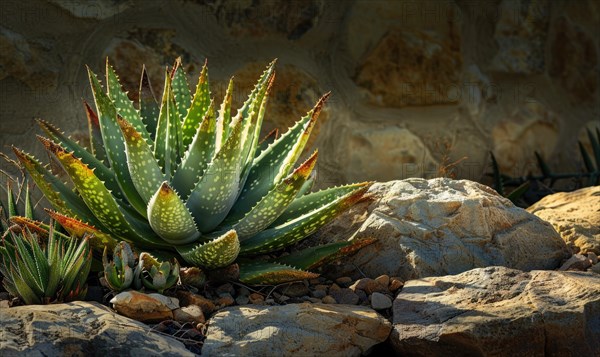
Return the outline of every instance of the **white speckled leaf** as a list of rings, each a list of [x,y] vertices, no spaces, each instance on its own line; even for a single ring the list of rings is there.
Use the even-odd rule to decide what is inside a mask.
[[[199,238],[200,234],[196,227],[194,220],[184,203],[165,180],[152,197],[148,205],[148,219],[152,228],[161,238],[170,243],[178,245],[191,243],[195,241]]]
[[[195,218],[197,226],[201,232],[209,232],[218,226],[223,220],[235,202],[239,186],[239,178],[241,170],[242,160],[240,155],[241,149],[240,135],[241,133],[241,122],[239,120],[232,133],[223,147],[216,155],[214,159],[205,171],[202,177],[190,195],[188,200],[187,205]]]
[[[118,120],[125,140],[128,166],[132,180],[138,192],[143,199],[147,203],[164,180],[164,176],[152,153],[150,148],[139,132],[129,123],[122,119]]]
[[[211,269],[213,269],[227,266],[235,261],[239,253],[240,247],[239,241],[235,230],[230,230],[216,238],[203,244],[199,244],[176,247],[177,250],[187,263]]]

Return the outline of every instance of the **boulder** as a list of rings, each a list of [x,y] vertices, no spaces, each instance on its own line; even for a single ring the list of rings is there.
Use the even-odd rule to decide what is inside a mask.
[[[528,208],[527,210],[546,221],[550,222],[552,225],[573,250],[582,254],[586,254],[590,251],[600,255],[600,186],[593,186],[570,192],[563,192],[549,195]]]
[[[373,346],[386,340],[391,329],[391,323],[371,309],[366,307],[343,305],[330,305],[305,303],[270,307],[234,307],[219,311],[208,322],[207,336],[201,354],[209,356],[283,356],[326,355],[358,356],[365,353]]]
[[[149,327],[141,323],[119,315],[105,306],[95,303],[77,301],[68,304],[34,305],[0,309],[0,355],[4,357],[19,356],[96,356],[100,355],[145,356],[155,355],[157,351],[161,351],[161,356],[195,356],[182,343],[172,338],[151,332]]]
[[[367,277],[376,277],[383,274],[398,277],[403,280],[460,273],[474,268],[499,265],[522,270],[558,268],[563,260],[571,256],[570,250],[550,224],[516,206],[487,186],[472,181],[438,178],[429,180],[414,178],[373,184],[368,193],[371,199],[355,206],[319,231],[308,243],[313,244],[353,239],[376,238],[377,242],[365,247],[339,265],[330,267],[326,274],[336,276],[351,276],[358,279],[361,270]]]
[[[426,356],[467,355],[487,356],[512,355],[516,356],[571,355],[600,355],[600,280],[596,274],[585,272],[536,271],[526,272],[500,267],[477,268],[455,276],[433,277],[409,281],[394,301],[393,310],[394,329],[389,340],[398,354]]]

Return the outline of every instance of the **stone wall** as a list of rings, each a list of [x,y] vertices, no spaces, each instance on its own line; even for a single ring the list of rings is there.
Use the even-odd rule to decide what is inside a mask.
[[[317,127],[311,146],[320,148],[319,186],[362,180],[387,180],[417,176],[453,175],[480,181],[489,170],[489,151],[495,152],[501,168],[510,175],[521,175],[535,169],[534,149],[559,170],[578,170],[581,165],[576,145],[579,138],[588,146],[584,128],[600,127],[600,3],[594,0],[568,1],[503,0],[499,1],[367,1],[283,0],[207,1],[101,0],[92,4],[82,0],[33,0],[25,2],[6,0],[0,4],[0,143],[5,152],[12,143],[41,156],[41,145],[33,139],[39,131],[33,119],[42,118],[83,137],[87,129],[81,98],[91,99],[84,65],[101,72],[105,56],[109,56],[130,92],[136,92],[141,65],[145,62],[156,90],[160,90],[164,68],[181,55],[194,84],[201,65],[207,57],[214,94],[221,96],[230,76],[235,74],[238,104],[243,100],[261,69],[274,58],[279,58],[278,73],[264,129],[286,128],[308,110],[320,95],[331,90],[333,95]]]

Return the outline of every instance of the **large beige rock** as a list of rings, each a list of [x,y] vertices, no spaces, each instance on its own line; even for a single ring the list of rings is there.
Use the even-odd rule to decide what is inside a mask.
[[[312,304],[305,303],[271,307],[235,307],[220,311],[208,321],[209,327],[202,351],[203,356],[298,356],[321,355],[359,356],[373,346],[386,340],[391,330],[391,323],[370,308],[357,306]]]
[[[563,192],[550,195],[545,197],[533,205],[526,209],[546,221],[550,222],[566,242],[574,251],[584,255],[588,252],[593,252],[600,255],[600,186],[594,186],[583,188],[573,192]]]
[[[436,356],[459,355],[498,356],[595,356],[600,355],[600,278],[594,273],[543,271],[524,272],[502,267],[489,267],[472,270],[455,276],[433,277],[407,282],[394,303],[394,328],[390,340],[396,351],[402,355]]]
[[[98,356],[102,355],[123,356],[153,356],[159,351],[161,356],[195,356],[181,342],[169,337],[150,332],[150,328],[141,323],[119,315],[108,308],[97,303],[73,302],[67,304],[45,305],[31,305],[0,310],[0,355],[4,357],[21,356]]]
[[[359,269],[370,278],[385,274],[407,280],[416,278],[460,273],[474,268],[495,265],[500,265],[523,270],[544,269],[554,269],[560,266],[562,260],[572,255],[566,245],[550,224],[514,205],[487,186],[470,181],[440,178],[431,180],[411,179],[374,184],[369,191],[373,198],[370,202],[359,204],[322,229],[310,242],[327,242],[351,239],[376,238],[377,242],[362,249],[333,268],[335,274],[359,277]]]

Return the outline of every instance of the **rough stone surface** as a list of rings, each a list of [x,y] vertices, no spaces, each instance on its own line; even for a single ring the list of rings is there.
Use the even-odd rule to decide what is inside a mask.
[[[558,268],[562,261],[570,256],[571,252],[550,224],[516,206],[488,187],[471,181],[444,179],[409,179],[375,184],[369,190],[372,199],[351,209],[318,232],[310,243],[352,239],[377,238],[377,242],[363,248],[357,253],[330,269],[330,274],[358,276],[357,266],[366,276],[376,277],[382,274],[399,277],[404,280],[437,275],[456,274],[478,267],[500,265],[525,270]]]
[[[457,166],[455,177],[480,181],[489,170],[489,154],[499,141],[491,135],[522,110],[524,103],[539,103],[556,118],[547,142],[532,139],[529,135],[544,137],[547,128],[534,124],[524,140],[510,140],[510,160],[516,155],[534,166],[531,145],[538,142],[556,172],[574,172],[582,167],[575,138],[588,121],[599,117],[599,45],[597,38],[600,9],[597,0],[559,1],[502,0],[492,1],[320,1],[247,0],[230,2],[210,0],[174,1],[167,6],[161,1],[137,1],[33,0],[25,2],[3,1],[0,30],[0,147],[6,148],[13,144],[39,157],[46,157],[41,144],[31,139],[41,132],[33,120],[42,117],[68,132],[88,133],[81,98],[93,103],[85,69],[86,64],[100,74],[109,55],[131,97],[136,100],[141,66],[145,63],[156,95],[160,95],[165,67],[181,55],[189,75],[189,84],[194,87],[201,64],[208,57],[212,92],[218,105],[224,85],[232,74],[236,74],[235,100],[243,101],[256,73],[274,58],[278,58],[277,75],[265,117],[265,129],[277,127],[282,130],[308,110],[318,96],[331,90],[332,96],[309,141],[309,150],[319,148],[317,188],[354,181],[397,179],[438,174],[437,165],[468,157]],[[519,176],[528,174],[532,165],[520,165],[509,173]],[[450,150],[436,150],[437,143],[450,142]]]
[[[547,35],[549,20],[549,6],[548,1],[504,0],[499,6],[499,17],[496,27],[494,37],[499,47],[498,51],[492,62],[492,69],[502,72],[530,74],[543,72],[545,64],[544,47]]]
[[[242,355],[253,356],[261,356],[280,355],[284,356],[301,355],[330,355],[359,356],[375,345],[386,340],[391,329],[390,323],[371,309],[357,306],[312,304],[304,303],[265,308],[255,307],[234,307],[219,312],[210,318],[202,353],[211,356],[238,356]]]
[[[600,186],[590,186],[592,187],[583,188],[573,192],[558,193],[546,196],[535,204],[526,209],[546,221],[550,222],[565,241],[573,250],[582,254],[586,254],[590,251],[600,255]]]
[[[539,170],[536,166],[534,152],[538,152],[549,163],[558,142],[560,132],[559,119],[556,114],[550,111],[544,106],[536,102],[524,103],[506,118],[498,122],[492,130],[493,152],[501,172],[511,176],[518,176],[526,167],[535,172]]]
[[[6,309],[0,309],[0,353],[3,357],[24,356],[46,356],[50,357],[67,356],[121,355],[134,356],[149,356],[161,351],[161,356],[194,356],[182,343],[172,338],[150,332],[150,328],[142,323],[123,317],[106,307],[96,303],[80,302],[73,302],[66,304],[25,306]]]
[[[530,356],[557,355],[598,355],[600,351],[600,279],[594,273],[574,272],[538,271],[525,272],[501,267],[489,267],[476,269],[455,276],[433,277],[409,281],[394,301],[394,329],[390,338],[396,352],[402,355],[440,356],[457,354],[464,355],[526,355]]]

